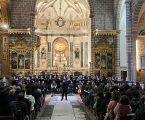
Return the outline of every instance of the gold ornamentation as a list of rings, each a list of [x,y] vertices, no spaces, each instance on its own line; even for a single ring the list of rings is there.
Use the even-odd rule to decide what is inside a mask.
[[[11,34],[26,34],[30,35],[31,33],[31,29],[29,28],[27,29],[8,29],[8,33]]]
[[[117,36],[115,35],[119,34],[119,30],[97,30],[99,29],[95,30],[94,35],[94,36],[98,36],[102,35],[102,36],[104,35],[107,36],[105,35],[110,36]]]

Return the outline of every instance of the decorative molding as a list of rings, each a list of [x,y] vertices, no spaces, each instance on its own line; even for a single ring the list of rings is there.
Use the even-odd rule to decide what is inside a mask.
[[[83,36],[88,36],[90,34],[86,33],[73,33],[75,34],[71,33],[73,34],[68,33],[64,34],[50,33],[51,34],[47,33],[42,33],[36,32],[36,35],[40,36],[38,35],[43,36],[47,36],[45,35],[50,36],[72,36],[76,37]]]
[[[107,36],[105,35],[110,36],[115,36],[119,34],[121,32],[118,30],[97,30],[99,29],[95,30],[94,35],[97,36],[104,35]]]
[[[139,35],[138,34],[137,39],[140,38],[145,39],[145,35]]]
[[[31,33],[31,29],[29,28],[27,29],[8,29],[8,34],[25,34],[30,35]]]
[[[4,35],[8,34],[8,32],[0,29],[0,35]]]

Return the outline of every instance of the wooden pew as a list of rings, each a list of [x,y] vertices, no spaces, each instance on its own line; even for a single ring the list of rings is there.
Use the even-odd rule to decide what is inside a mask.
[[[17,119],[19,120],[23,120],[23,115],[21,110],[17,110]]]
[[[0,120],[15,120],[15,117],[13,116],[0,116]]]
[[[135,114],[133,113],[129,114],[125,115],[127,116],[120,116],[120,120],[134,120]]]

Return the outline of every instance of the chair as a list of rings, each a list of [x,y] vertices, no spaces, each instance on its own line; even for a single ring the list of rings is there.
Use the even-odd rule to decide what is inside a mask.
[[[23,120],[23,114],[21,110],[17,110],[17,120]]]
[[[15,120],[15,118],[12,114],[12,116],[0,116],[0,120]]]

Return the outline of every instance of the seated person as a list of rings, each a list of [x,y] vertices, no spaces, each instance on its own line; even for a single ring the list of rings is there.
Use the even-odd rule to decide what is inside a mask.
[[[144,95],[140,98],[140,102],[139,106],[135,112],[135,120],[145,120],[145,95]]]
[[[10,102],[9,97],[9,92],[7,88],[6,87],[2,87],[1,89],[0,87],[0,116],[8,116],[15,115],[16,117],[17,111],[16,105],[12,102]]]
[[[115,119],[113,120],[120,120],[121,117],[124,117],[124,119],[127,115],[128,114],[132,112],[132,111],[129,100],[128,96],[124,95],[122,95],[119,101],[119,103],[117,103],[116,107],[114,109]]]
[[[35,99],[33,95],[32,97],[32,93],[31,89],[27,89],[26,92],[25,98],[29,100],[31,103],[31,111],[35,111],[34,110]]]
[[[25,98],[24,99],[24,95],[23,91],[20,91],[17,96],[17,101],[15,101],[15,103],[17,107],[17,109],[22,111],[22,115],[24,116],[22,116],[24,120],[29,120],[29,110],[30,106],[27,105],[27,102]],[[18,115],[18,117],[19,117],[19,116]]]

